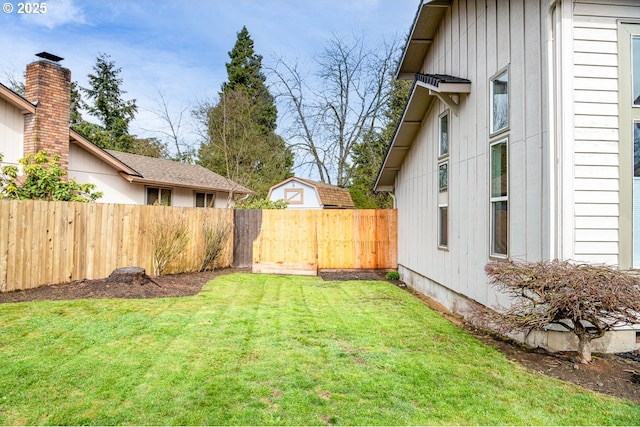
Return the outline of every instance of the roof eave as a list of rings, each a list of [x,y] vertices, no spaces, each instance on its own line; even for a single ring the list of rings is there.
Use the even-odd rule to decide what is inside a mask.
[[[35,114],[36,110],[36,106],[12,90],[0,83],[0,99],[2,99],[19,109],[22,114]]]
[[[423,63],[438,28],[447,10],[452,4],[452,0],[423,0],[420,3],[412,25],[409,37],[403,51],[402,58],[398,65],[396,73],[396,79],[411,80],[414,74],[422,70]]]
[[[171,188],[179,188],[193,190],[200,190],[204,192],[209,191],[224,192],[229,193],[254,195],[256,193],[248,189],[235,189],[221,188],[206,186],[202,186],[163,181],[149,179],[139,176],[134,176],[121,172],[120,175],[129,182],[132,183],[153,186]]]
[[[395,180],[407,154],[411,148],[417,134],[434,102],[435,98],[443,98],[438,94],[470,94],[471,82],[462,80],[456,83],[446,82],[441,82],[436,85],[428,84],[419,80],[419,75],[416,75],[405,106],[403,113],[394,133],[386,154],[373,187],[374,191],[383,192],[393,192],[395,188]]]
[[[120,172],[124,172],[128,175],[142,176],[138,172],[123,162],[113,156],[103,149],[99,147],[72,129],[70,129],[70,141],[74,142],[82,148],[94,155]]]

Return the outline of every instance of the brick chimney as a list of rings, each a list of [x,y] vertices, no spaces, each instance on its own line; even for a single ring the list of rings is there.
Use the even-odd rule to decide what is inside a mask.
[[[24,153],[36,153],[41,150],[45,150],[49,155],[58,154],[60,158],[60,165],[64,170],[68,170],[69,140],[71,72],[52,61],[63,59],[50,54],[43,53],[37,55],[46,59],[40,60],[27,65],[25,90],[25,98],[36,105],[36,113],[26,115],[25,120]]]

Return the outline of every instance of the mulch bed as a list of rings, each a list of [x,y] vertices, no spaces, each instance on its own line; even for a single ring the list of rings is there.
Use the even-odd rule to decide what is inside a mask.
[[[540,349],[531,349],[477,329],[457,317],[446,312],[443,307],[426,297],[413,291],[399,281],[389,281],[411,293],[422,302],[438,311],[448,319],[463,327],[484,343],[495,348],[511,360],[522,365],[531,371],[574,383],[591,390],[631,400],[640,404],[640,352],[633,352],[622,355],[604,354],[595,354],[593,362],[587,365],[574,364],[574,353],[558,353],[552,354]],[[91,299],[96,298],[154,298],[187,296],[197,294],[205,283],[221,275],[240,272],[247,273],[250,269],[226,268],[211,272],[180,274],[154,277],[135,285],[110,281],[106,279],[96,280],[83,280],[16,292],[0,293],[0,303],[53,300]],[[385,280],[385,273],[377,271],[321,271],[319,275],[325,280]]]

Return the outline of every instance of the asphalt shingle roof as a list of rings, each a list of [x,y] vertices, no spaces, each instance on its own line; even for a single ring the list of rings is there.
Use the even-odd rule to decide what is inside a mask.
[[[169,160],[138,155],[110,150],[105,150],[111,155],[136,171],[146,180],[157,182],[169,186],[186,187],[211,188],[212,190],[229,191],[236,193],[241,193],[252,194],[252,191],[230,180],[199,165],[187,164]]]
[[[323,206],[328,207],[355,208],[355,206],[348,190],[330,184],[299,178],[295,178],[301,181],[316,188],[320,202]]]

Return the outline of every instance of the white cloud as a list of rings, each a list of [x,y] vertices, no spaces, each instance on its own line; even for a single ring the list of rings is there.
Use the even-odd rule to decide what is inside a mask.
[[[75,4],[73,0],[49,0],[38,3],[30,3],[32,8],[36,5],[46,5],[46,11],[43,13],[26,13],[21,15],[23,22],[32,25],[41,26],[52,29],[68,24],[86,24],[86,19],[82,9]]]

